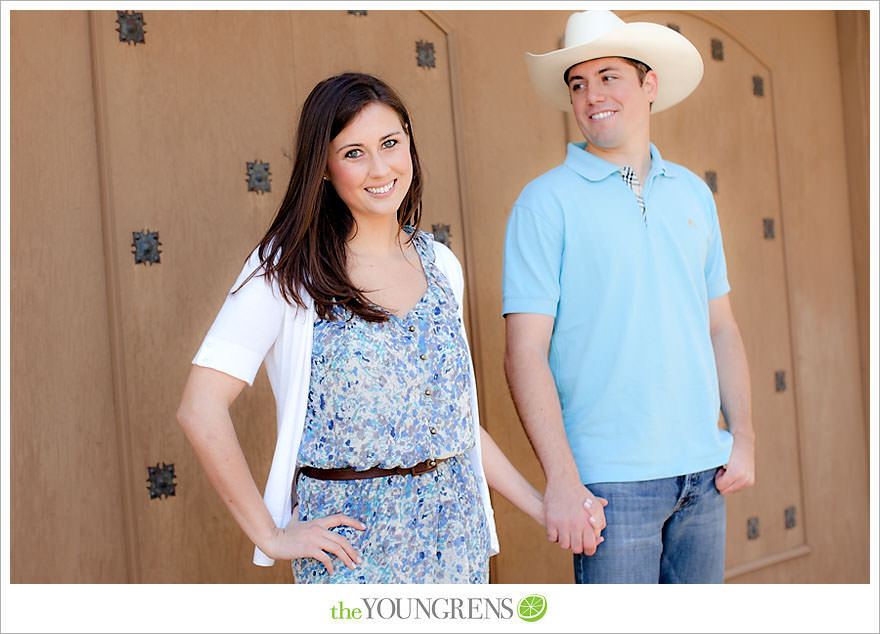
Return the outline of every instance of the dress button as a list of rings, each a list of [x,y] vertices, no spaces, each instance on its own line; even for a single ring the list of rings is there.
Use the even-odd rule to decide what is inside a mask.
[[[425,391],[425,395],[428,396],[430,396],[432,394],[432,390],[430,389],[426,389]]]
[[[436,428],[432,427],[429,430],[430,434],[435,435],[437,432]]]
[[[414,332],[416,330],[415,326],[412,325],[408,327],[410,332]]]
[[[418,357],[422,360],[426,360],[427,358],[426,354],[420,354],[420,357]]]

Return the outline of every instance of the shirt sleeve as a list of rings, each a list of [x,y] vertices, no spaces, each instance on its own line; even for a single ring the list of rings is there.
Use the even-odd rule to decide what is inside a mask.
[[[711,299],[722,296],[730,291],[730,287],[727,276],[726,258],[724,252],[720,227],[716,207],[711,193],[707,189],[711,232],[709,240],[709,245],[705,265],[705,276],[708,298]]]
[[[561,215],[542,212],[518,202],[514,207],[508,220],[505,239],[502,281],[502,314],[517,313],[532,313],[556,316],[560,295],[560,281],[563,247],[563,226]]]
[[[241,286],[251,273],[261,267],[255,250],[248,259],[219,312],[193,360],[193,364],[218,370],[251,384],[261,364],[277,338],[282,324],[285,302],[277,289],[258,273]]]

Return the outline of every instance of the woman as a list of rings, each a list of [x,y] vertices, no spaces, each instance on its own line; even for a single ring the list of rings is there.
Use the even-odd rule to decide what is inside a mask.
[[[297,582],[397,582],[476,583],[488,580],[488,557],[498,549],[486,482],[536,520],[543,524],[542,497],[513,467],[478,423],[473,372],[462,323],[462,270],[453,253],[420,230],[422,179],[410,118],[399,97],[386,84],[367,74],[343,74],[318,83],[304,104],[298,128],[296,155],[288,190],[273,223],[249,259],[194,360],[177,416],[208,476],[241,528],[256,545],[255,564],[271,565],[274,559],[291,559]],[[277,404],[278,439],[265,494],[262,501],[231,424],[228,408],[264,361]]]

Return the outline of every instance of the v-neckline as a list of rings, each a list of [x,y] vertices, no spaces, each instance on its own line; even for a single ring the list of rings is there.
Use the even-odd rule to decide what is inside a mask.
[[[400,316],[396,313],[391,311],[385,307],[377,306],[388,313],[390,318],[394,318],[396,320],[404,323],[409,320],[411,313],[413,313],[426,298],[430,290],[430,282],[427,278],[427,273],[426,275],[426,286],[425,290],[418,300],[407,311],[403,316]]]
[[[425,287],[423,292],[412,306],[405,312],[401,315],[375,302],[369,302],[375,307],[385,312],[389,315],[389,319],[393,319],[399,322],[404,323],[409,320],[411,314],[427,299],[431,286],[431,280],[427,265],[424,259],[418,241],[422,238],[415,232],[412,236],[412,244],[417,256],[421,271],[424,277]]]
[[[415,242],[416,238],[414,235],[413,244],[425,282],[425,289],[416,302],[401,316],[385,307],[374,304],[388,313],[390,317],[402,322],[407,322],[411,314],[427,297],[430,290],[431,283],[428,271],[419,248]]]

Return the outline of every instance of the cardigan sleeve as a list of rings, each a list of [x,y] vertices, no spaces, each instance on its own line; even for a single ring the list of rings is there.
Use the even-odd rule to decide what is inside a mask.
[[[437,263],[440,267],[450,284],[459,307],[459,317],[462,317],[464,281],[462,267],[459,260],[450,249],[443,244],[435,241],[433,246]]]
[[[471,402],[474,427],[475,445],[468,453],[475,473],[477,477],[477,483],[489,531],[490,543],[490,556],[498,553],[500,548],[488,484],[482,465],[479,413],[475,374],[472,362],[468,361],[471,387]],[[441,243],[435,241],[434,248],[437,262],[450,284],[458,304],[458,316],[460,323],[462,336],[468,348],[468,355],[470,359],[470,350],[463,318],[464,284],[463,271],[460,262],[450,249]]]
[[[282,324],[285,303],[276,286],[270,283],[259,272],[241,286],[252,272],[261,267],[256,249],[249,257],[214,321],[194,359],[193,364],[215,369],[251,384],[261,364],[277,338]]]

